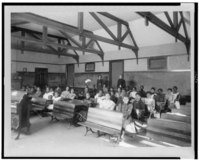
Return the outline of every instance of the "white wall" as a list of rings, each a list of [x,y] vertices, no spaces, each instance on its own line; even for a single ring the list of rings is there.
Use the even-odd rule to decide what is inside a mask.
[[[140,59],[138,64],[137,65],[137,61],[134,59],[130,60],[125,60],[124,63],[124,71],[146,71],[147,69],[147,59]]]
[[[48,68],[48,72],[51,73],[65,73],[65,66],[63,65],[54,65],[48,64],[32,63],[25,63],[17,62],[17,63],[15,62],[16,65],[15,66],[16,67],[15,70],[18,71],[23,71],[23,68],[27,68],[27,72],[35,72],[35,68]],[[14,66],[12,67],[14,68]]]
[[[11,58],[12,64],[11,62],[12,71],[10,72],[15,73],[18,71],[23,71],[23,68],[27,68],[27,71],[30,72],[34,72],[35,70],[35,68],[48,68],[48,72],[51,73],[65,73],[65,62],[68,57],[63,57],[62,55],[59,59],[56,55],[43,54],[34,52],[27,52],[25,51],[22,55],[20,50],[12,50]],[[59,65],[62,64],[64,65]]]
[[[85,71],[85,63],[87,62],[91,62],[100,61],[95,63],[95,72],[108,72],[109,70],[109,61],[113,60],[117,60],[121,59],[124,60],[124,71],[146,71],[147,69],[147,58],[149,57],[164,56],[168,56],[168,70],[179,69],[190,69],[190,61],[187,61],[186,49],[183,43],[177,42],[179,43],[165,44],[153,46],[142,47],[139,49],[138,56],[138,64],[137,64],[135,55],[133,51],[127,49],[125,50],[119,50],[106,52],[104,58],[105,62],[103,67],[101,60],[99,56],[93,54],[85,55],[80,56],[80,60],[81,64],[80,63],[78,68],[76,63],[75,68],[75,72],[80,73],[86,72]],[[66,62],[67,63],[75,63],[74,59],[68,58]]]

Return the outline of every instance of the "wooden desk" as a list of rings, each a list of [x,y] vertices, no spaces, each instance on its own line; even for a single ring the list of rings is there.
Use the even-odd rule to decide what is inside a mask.
[[[86,105],[86,104],[82,102],[84,101],[73,99],[75,100],[60,101],[54,102],[53,112],[52,119],[56,119],[61,120],[67,119],[70,123],[70,124],[74,122],[75,118],[75,115],[81,111],[84,110],[84,111],[88,111],[88,105]]]

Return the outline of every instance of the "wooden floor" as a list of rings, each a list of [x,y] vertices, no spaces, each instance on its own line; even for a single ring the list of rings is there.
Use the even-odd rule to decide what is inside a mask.
[[[35,116],[31,118],[31,135],[27,135],[24,133],[22,133],[19,140],[14,140],[16,134],[15,130],[11,132],[11,143],[7,146],[6,155],[11,156],[29,156],[33,157],[37,156],[57,156],[65,157],[76,156],[117,156],[115,157],[122,156],[124,157],[127,156],[133,157],[137,155],[140,156],[137,151],[138,151],[142,148],[148,147],[147,148],[146,152],[150,152],[148,153],[155,157],[157,153],[151,153],[150,148],[161,148],[161,150],[171,148],[175,147],[178,148],[182,148],[182,147],[168,143],[163,142],[159,141],[151,140],[145,135],[138,135],[134,137],[125,136],[124,141],[120,142],[119,144],[111,143],[108,135],[97,138],[97,134],[88,133],[87,136],[84,136],[85,128],[81,126],[79,127],[70,126],[66,121],[51,122],[49,117],[43,117]],[[175,153],[170,152],[171,156]],[[162,152],[168,156],[166,152]],[[146,154],[141,156],[148,156]]]

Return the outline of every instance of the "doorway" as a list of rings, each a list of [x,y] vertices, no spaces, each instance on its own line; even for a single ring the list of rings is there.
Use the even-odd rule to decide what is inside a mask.
[[[123,75],[124,69],[124,61],[122,60],[118,60],[116,61],[110,61],[110,68],[109,66],[110,70],[110,86],[114,88],[117,88],[117,82],[119,78],[119,75]]]
[[[74,64],[68,64],[66,65],[67,69],[67,85],[71,87],[74,87]]]
[[[39,88],[44,89],[45,87],[48,83],[48,68],[35,68],[35,85],[41,87]]]

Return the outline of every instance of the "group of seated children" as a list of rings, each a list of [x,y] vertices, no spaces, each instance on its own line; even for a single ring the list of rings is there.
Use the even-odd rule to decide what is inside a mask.
[[[179,108],[179,103],[180,95],[176,86],[173,87],[173,89],[169,88],[168,87],[167,92],[168,93],[164,94],[162,89],[161,88],[157,90],[157,94],[154,87],[152,87],[150,91],[145,92],[144,90],[144,86],[142,84],[139,91],[137,91],[136,87],[133,87],[132,90],[126,90],[125,88],[121,88],[119,87],[115,93],[114,88],[110,88],[109,90],[105,87],[102,88],[104,89],[99,89],[97,93],[91,99],[91,95],[87,86],[85,87],[84,92],[82,96],[84,102],[89,104],[89,106],[96,106],[100,108],[122,112],[122,106],[124,102],[124,98],[127,97],[129,98],[129,103],[133,104],[135,109],[136,107],[141,109],[139,110],[143,110],[145,116],[147,113],[146,114],[147,111],[150,118],[156,113],[166,112],[170,111],[173,107]],[[33,97],[42,97],[42,98],[51,100],[55,101],[69,99],[77,99],[79,98],[78,94],[75,93],[74,88],[70,89],[67,85],[64,91],[63,90],[62,92],[60,87],[58,87],[54,90],[46,85],[45,93],[43,95],[40,88],[35,86],[34,87],[26,88],[28,94],[32,96]],[[143,103],[144,105],[146,107],[143,107]],[[139,102],[138,104],[138,100],[139,98]]]
[[[143,125],[147,118],[155,118],[153,117],[159,118],[162,112],[170,112],[173,107],[179,108],[179,103],[180,95],[176,86],[172,87],[174,89],[168,88],[166,94],[163,93],[163,89],[159,88],[156,93],[156,90],[153,86],[150,91],[145,92],[142,84],[139,91],[137,91],[136,87],[133,87],[132,90],[127,90],[124,88],[118,87],[116,93],[113,88],[108,89],[104,86],[100,89],[98,91],[92,98],[87,85],[84,89],[84,91],[81,95],[83,102],[90,107],[97,107],[103,109],[115,111],[123,113],[123,117],[122,136],[124,135],[124,130],[128,130],[131,132],[136,132],[136,129]],[[39,87],[34,86],[30,88],[26,89],[29,95],[33,97],[40,97],[51,100],[56,101],[72,99],[79,99],[79,94],[76,94],[73,88],[66,87],[63,92],[59,86],[54,90],[47,86],[43,95]],[[53,105],[49,105],[48,109],[53,109]]]

